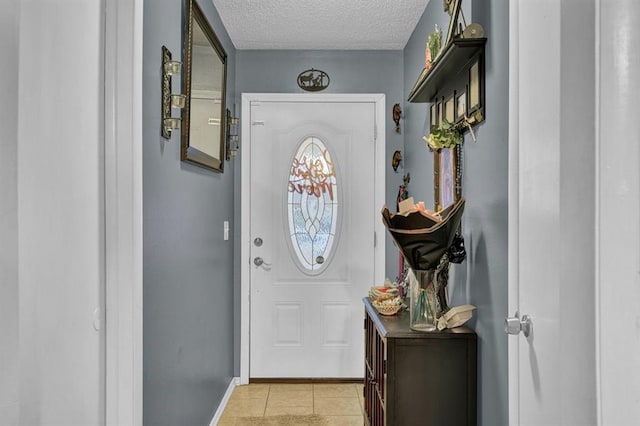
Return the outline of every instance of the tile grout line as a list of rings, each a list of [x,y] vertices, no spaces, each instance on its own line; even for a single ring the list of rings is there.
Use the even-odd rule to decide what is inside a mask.
[[[267,396],[265,401],[265,405],[263,409],[263,412],[262,417],[266,417],[266,410],[269,400],[269,398],[271,390],[271,386],[269,383],[268,387]]]

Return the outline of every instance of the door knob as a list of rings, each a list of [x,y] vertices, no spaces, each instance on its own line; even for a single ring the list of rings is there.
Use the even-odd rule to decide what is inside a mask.
[[[507,334],[516,335],[522,331],[525,337],[529,337],[531,333],[532,329],[532,323],[530,315],[525,314],[520,318],[518,313],[516,311],[516,315],[513,317],[509,317],[505,319],[505,331]]]
[[[255,257],[253,261],[254,265],[257,267],[261,267],[266,270],[270,270],[271,264],[264,261],[264,259],[260,257]]]

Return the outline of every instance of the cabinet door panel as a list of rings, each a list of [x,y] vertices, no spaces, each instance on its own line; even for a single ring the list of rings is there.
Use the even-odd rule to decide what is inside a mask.
[[[468,380],[466,366],[468,361],[467,342],[461,339],[434,339],[429,341],[403,340],[396,342],[395,351],[395,358],[402,361],[395,364],[395,386],[403,388],[395,390],[404,396],[395,400],[396,425],[465,425],[469,424],[467,400],[466,396]]]

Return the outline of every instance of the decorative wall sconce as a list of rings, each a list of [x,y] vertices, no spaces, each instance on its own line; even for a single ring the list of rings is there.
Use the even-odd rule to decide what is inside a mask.
[[[226,109],[227,124],[226,135],[226,160],[229,161],[236,156],[237,152],[239,148],[239,139],[238,130],[239,118],[231,116],[231,113],[229,109]]]
[[[181,117],[172,117],[172,108],[179,109],[185,108],[186,96],[181,94],[172,94],[172,76],[180,74],[182,66],[182,62],[172,60],[172,54],[166,46],[162,46],[162,123],[161,136],[167,139],[171,138],[172,130],[180,129]]]

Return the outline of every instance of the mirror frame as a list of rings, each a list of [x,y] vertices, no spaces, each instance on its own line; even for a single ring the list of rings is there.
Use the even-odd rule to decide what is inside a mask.
[[[195,0],[187,0],[184,21],[184,35],[183,51],[184,73],[182,82],[183,92],[186,97],[185,106],[182,111],[181,154],[181,160],[221,173],[224,171],[226,124],[227,119],[226,112],[227,55],[214,31]],[[201,151],[190,145],[190,128],[192,69],[193,37],[194,25],[199,25],[209,42],[221,61],[223,70],[220,112],[220,151],[214,154]]]

